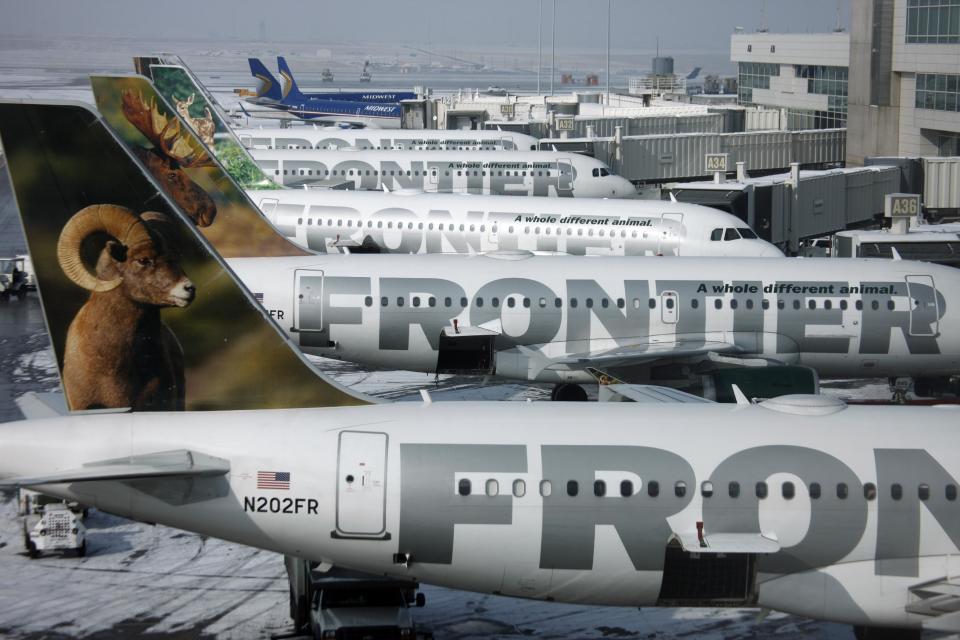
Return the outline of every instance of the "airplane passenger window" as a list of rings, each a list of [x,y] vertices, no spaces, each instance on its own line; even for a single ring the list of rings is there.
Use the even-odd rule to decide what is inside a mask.
[[[577,480],[571,480],[567,482],[566,489],[568,496],[572,497],[576,497],[579,492],[579,486]]]
[[[421,222],[422,223],[418,223],[418,230],[423,230],[423,223]]]
[[[640,307],[640,301],[638,298],[634,298],[633,301],[633,305],[634,309],[639,309]]]
[[[737,481],[733,481],[728,484],[728,493],[729,497],[734,498],[738,498],[740,494],[740,485]]]
[[[398,307],[402,307],[404,304],[404,298],[400,296],[398,296],[396,300],[397,305]]]
[[[888,300],[886,305],[888,310],[893,311],[895,308],[895,304],[893,300]]]
[[[740,239],[740,236],[736,229],[732,228],[727,228],[724,232],[724,241],[730,241]]]
[[[561,308],[563,303],[561,298],[555,298],[554,305],[557,308]]]
[[[651,297],[648,301],[648,306],[651,310],[656,308],[656,299]]]
[[[571,298],[569,302],[569,306],[572,308],[576,308],[577,306],[577,302],[576,298]]]
[[[606,494],[606,486],[605,481],[601,480],[595,480],[593,484],[593,489],[595,497],[604,497]]]
[[[659,482],[654,480],[647,483],[647,490],[648,496],[653,497],[658,497],[659,493]]]
[[[730,304],[729,305],[731,309],[737,309],[738,307],[738,300],[734,298],[730,300]]]
[[[828,310],[832,309],[832,301],[828,299],[824,301],[823,306],[824,309]]]
[[[750,228],[745,227],[743,228],[737,228],[738,231],[742,238],[747,239],[757,239],[758,237],[756,233]]]
[[[927,484],[920,484],[918,488],[918,496],[921,501],[925,501],[929,499],[930,493],[930,486]]]
[[[594,234],[594,233],[593,229],[589,229],[588,232],[588,236],[592,237]]]
[[[747,309],[753,309],[754,305],[754,301],[752,299],[748,299],[745,301],[745,305]]]
[[[567,234],[568,236],[572,235],[572,231],[574,231],[570,228],[567,229]]]
[[[586,298],[585,303],[586,307],[588,308],[592,308],[593,306],[593,302],[592,298]]]
[[[878,310],[879,308],[879,303],[877,300],[873,300],[871,303],[871,308],[874,310]]]
[[[428,306],[433,307],[437,306],[436,305],[436,298],[432,296],[428,298]]]
[[[494,497],[498,495],[499,491],[499,484],[497,480],[493,479],[488,479],[485,484],[485,492],[488,497]]]
[[[609,300],[605,298],[601,298],[601,307],[604,308],[608,308],[609,306]]]
[[[551,496],[552,492],[552,483],[548,480],[544,480],[540,482],[540,495],[543,497],[547,497]]]
[[[463,226],[465,225],[461,224],[459,230],[460,232],[464,232],[465,227]]]
[[[530,227],[525,227],[524,229],[524,233],[527,234],[531,233],[530,232]]]
[[[378,221],[377,224],[377,228],[381,228],[383,227],[383,223],[382,221]]]
[[[681,498],[685,496],[686,492],[686,483],[683,481],[677,481],[675,484],[675,497]]]
[[[871,501],[875,499],[877,494],[876,486],[872,483],[865,483],[863,487],[864,496],[866,500]]]
[[[618,298],[616,303],[618,308],[621,309],[625,308],[625,300],[622,298]]]
[[[620,484],[620,495],[623,497],[631,497],[634,492],[633,483],[629,480],[623,480]]]
[[[364,300],[364,303],[366,307],[371,307],[373,303],[373,298],[370,296],[366,296]]]
[[[492,297],[491,300],[491,304],[494,308],[499,307],[499,298],[497,297]]]
[[[545,308],[547,304],[546,298],[542,297],[538,301],[540,308]]]
[[[307,221],[307,225],[309,226],[313,224],[313,220],[312,218],[308,218]]]
[[[666,308],[669,309],[673,309],[675,304],[675,300],[672,298],[667,298],[665,301]]]
[[[469,230],[471,233],[475,231],[475,225],[470,225],[469,228]]]
[[[297,223],[298,226],[303,224],[303,218],[298,218]]]
[[[838,483],[836,490],[837,498],[842,500],[847,498],[849,493],[848,486],[844,483]]]
[[[468,307],[468,299],[465,297],[461,297],[460,300],[460,306],[464,308]]]
[[[757,482],[755,488],[755,493],[757,498],[761,499],[765,499],[768,494],[768,487],[766,482]]]
[[[957,486],[953,484],[947,484],[945,490],[945,496],[948,501],[955,501],[957,497]]]
[[[778,299],[777,304],[777,308],[782,311],[785,307],[785,301],[781,299]]]
[[[531,304],[531,300],[530,299],[525,297],[524,299],[523,297],[523,307],[526,308],[530,308]]]
[[[692,309],[697,309],[699,306],[699,300],[695,298],[691,298],[690,303]]]
[[[903,494],[902,485],[896,483],[891,485],[891,496],[893,500],[901,500]]]
[[[787,500],[793,499],[795,495],[795,485],[791,482],[784,482],[782,485],[782,497]]]
[[[415,308],[420,306],[420,297],[415,295],[412,299],[412,304]]]
[[[511,296],[506,299],[507,305],[510,309],[515,307],[515,299]]]
[[[445,297],[444,300],[444,306],[447,307],[451,307],[452,305],[452,299],[449,297]]]
[[[384,296],[385,297],[381,297],[381,306],[383,307],[387,307],[388,305],[388,298]]]
[[[714,305],[716,310],[717,309],[721,309],[723,305],[722,300],[718,298],[719,299],[715,299]]]
[[[768,299],[763,299],[762,302],[762,309],[766,310],[770,308],[770,304]]]
[[[792,305],[794,310],[799,310],[801,306],[800,300],[796,299],[794,299]]]
[[[512,226],[508,227],[508,233],[512,234],[513,232],[514,234],[514,228],[515,227]]]
[[[816,309],[816,300],[812,299],[808,301],[808,307],[811,311]]]
[[[438,229],[439,231],[443,231],[444,229],[444,225],[443,223],[439,223],[438,225]]]
[[[712,497],[714,492],[714,487],[711,481],[705,481],[701,483],[701,495],[706,498]]]
[[[821,484],[814,482],[809,485],[809,495],[811,499],[819,499],[821,495]]]
[[[389,221],[387,226],[388,226],[389,229],[392,229],[393,227],[393,222],[391,221]]]
[[[428,226],[428,230],[433,230],[434,226],[433,223],[429,223]]]
[[[512,487],[512,492],[515,497],[519,498],[524,497],[526,489],[525,481],[521,479],[518,479],[513,482]]]
[[[478,297],[476,300],[476,306],[478,307],[482,307],[483,305],[483,299],[482,297]]]
[[[471,492],[471,482],[469,479],[463,478],[459,480],[458,487],[458,492],[460,496],[469,496]]]

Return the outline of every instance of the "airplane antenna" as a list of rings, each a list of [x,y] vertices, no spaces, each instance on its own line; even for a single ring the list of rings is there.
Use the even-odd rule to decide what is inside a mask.
[[[751,403],[747,397],[739,387],[737,384],[732,384],[731,386],[737,405],[750,405]]]

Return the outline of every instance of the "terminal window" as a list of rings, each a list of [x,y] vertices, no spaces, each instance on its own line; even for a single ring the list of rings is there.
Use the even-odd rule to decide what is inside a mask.
[[[906,43],[951,44],[960,43],[960,0],[907,0],[907,20]]]
[[[916,108],[954,112],[960,111],[960,75],[954,74],[921,74],[916,74]]]

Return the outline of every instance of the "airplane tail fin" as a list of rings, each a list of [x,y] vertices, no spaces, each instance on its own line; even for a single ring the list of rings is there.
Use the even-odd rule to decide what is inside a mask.
[[[262,175],[256,164],[244,161],[247,152],[231,137],[219,138],[211,148],[218,149],[222,164],[192,129],[197,123],[186,124],[187,120],[169,105],[151,82],[142,76],[91,76],[91,83],[98,108],[104,120],[126,147],[158,181],[165,194],[178,203],[216,250],[225,258],[312,255],[293,243],[268,221],[246,195],[224,166],[234,162],[234,172]],[[259,182],[272,183],[264,177]]]
[[[697,78],[698,77],[701,70],[701,67],[696,67],[687,75],[686,79],[689,80],[693,80]]]
[[[159,180],[139,163],[161,163],[161,157],[141,159],[126,149],[93,109],[80,103],[0,102],[0,134],[9,172],[67,402],[70,410],[119,409],[150,411],[214,410],[311,407],[365,404],[371,401],[324,377],[298,352],[257,300],[257,294],[248,292],[199,231],[198,220],[182,209],[179,198],[167,196]],[[199,156],[186,140],[160,137],[156,142],[180,154],[180,167],[198,164]],[[155,110],[131,111],[130,131],[151,122],[167,134],[176,127],[163,127],[163,116]],[[127,108],[143,104],[135,99]]]
[[[283,100],[297,100],[303,96],[284,57],[279,55],[277,58],[279,72],[284,81],[283,96]]]
[[[274,76],[260,60],[259,58],[248,58],[248,61],[251,73],[258,81],[257,92],[257,97],[267,98],[267,99],[279,101],[285,97],[281,85]]]

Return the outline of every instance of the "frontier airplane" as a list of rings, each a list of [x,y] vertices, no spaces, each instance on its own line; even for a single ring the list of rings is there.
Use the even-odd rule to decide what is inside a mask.
[[[938,265],[898,260],[805,260],[781,258],[715,258],[538,256],[514,251],[475,255],[306,255],[270,226],[216,164],[205,178],[211,201],[229,201],[228,218],[201,223],[202,229],[228,257],[232,268],[305,352],[374,366],[442,373],[489,374],[556,384],[555,397],[584,398],[584,391],[575,385],[613,378],[635,382],[658,381],[695,388],[719,371],[731,368],[759,383],[778,375],[778,365],[802,365],[830,377],[884,376],[940,378],[960,373],[960,318],[953,309],[960,297],[960,271]],[[97,163],[90,153],[105,153],[118,142],[104,132],[99,139],[69,149],[79,163]],[[197,192],[182,193],[164,178],[163,187],[184,206],[195,207]],[[231,221],[242,218],[262,225],[255,234]],[[121,140],[122,115],[107,112]],[[101,126],[94,114],[85,113],[93,136]],[[93,79],[98,93],[116,79]],[[124,79],[147,91],[146,79]],[[261,250],[268,244],[279,249],[268,255]]]
[[[243,128],[235,131],[241,143],[249,149],[311,149],[404,150],[464,150],[485,151],[508,150],[537,150],[538,138],[521,133],[492,130],[445,130],[405,129],[386,131],[368,131],[364,130],[302,126],[283,128]]]
[[[782,397],[756,404],[719,405],[676,394],[660,394],[673,403],[574,405],[455,402],[363,405],[370,401],[316,375],[280,334],[275,323],[209,248],[202,231],[149,174],[102,145],[103,128],[92,113],[75,105],[0,104],[0,129],[70,407],[130,408],[133,413],[96,413],[0,424],[0,475],[7,486],[29,487],[125,517],[157,523],[310,560],[467,590],[547,601],[619,606],[755,606],[854,625],[860,638],[918,638],[923,627],[958,632],[960,553],[960,436],[954,407],[847,407],[841,401],[815,396]],[[743,284],[714,261],[648,258],[636,267],[699,270],[709,295],[677,299],[656,309],[665,315],[694,299],[752,312],[766,299],[773,317],[780,301],[814,300],[817,323],[804,322],[806,340],[831,340],[836,300],[850,303],[840,316],[858,322],[897,319],[870,337],[921,342],[928,355],[941,344],[929,334],[955,289],[937,296],[944,272],[906,263],[855,261],[856,275],[829,261],[830,275],[791,262],[793,274],[781,273],[780,261],[751,262]],[[468,260],[410,256],[368,263],[391,276],[402,264],[430,260],[436,277]],[[553,271],[592,264],[593,274],[566,274],[583,280],[594,279],[617,263],[603,258],[559,258]],[[588,281],[575,309],[620,309],[615,297],[590,293]],[[853,285],[903,292],[811,295],[809,288]],[[624,281],[631,310],[633,292],[646,296],[653,276]],[[755,277],[762,290],[736,295],[713,291],[713,283],[748,288]],[[82,249],[103,235],[95,267],[86,263]],[[332,297],[331,314],[352,316]],[[621,258],[621,279],[634,268]],[[782,314],[777,326],[801,316]],[[345,257],[343,265],[371,257]]]
[[[283,186],[300,186],[324,180],[348,181],[357,189],[374,190],[417,189],[428,192],[569,197],[634,198],[637,189],[627,179],[612,173],[607,165],[593,157],[549,151],[410,151],[378,150],[346,151],[311,149],[260,150],[251,148],[250,154],[266,175]]]

